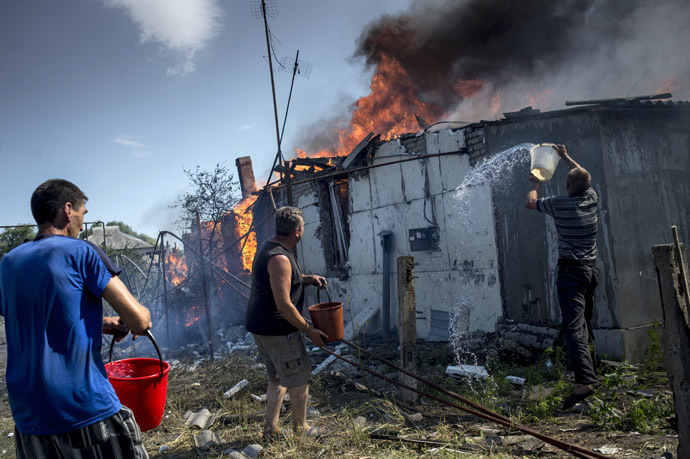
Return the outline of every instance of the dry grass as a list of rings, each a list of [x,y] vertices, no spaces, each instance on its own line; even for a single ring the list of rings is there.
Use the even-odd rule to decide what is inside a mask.
[[[487,457],[515,457],[510,455],[492,453],[489,447],[468,447],[463,441],[467,427],[434,421],[433,430],[416,428],[407,422],[397,406],[389,401],[355,391],[345,394],[327,378],[316,379],[312,385],[311,406],[318,409],[321,415],[310,423],[330,429],[328,435],[318,439],[295,436],[292,432],[288,402],[286,412],[281,414],[281,425],[288,436],[284,440],[267,443],[261,441],[263,420],[245,420],[238,423],[225,423],[234,415],[246,416],[263,410],[263,404],[252,399],[249,394],[264,394],[266,383],[263,369],[250,369],[254,362],[245,357],[230,356],[212,363],[204,363],[191,372],[178,368],[170,372],[166,415],[161,426],[144,434],[147,448],[152,456],[182,458],[198,457],[199,452],[195,446],[193,436],[197,431],[185,426],[183,415],[188,410],[195,412],[207,407],[211,412],[222,411],[210,429],[220,437],[222,443],[206,453],[211,457],[221,457],[223,452],[229,448],[241,450],[248,445],[259,442],[264,448],[264,457],[289,458],[317,458],[368,457],[375,458],[458,457],[458,451],[462,451],[462,457],[476,458]],[[448,443],[449,447],[427,446],[420,447],[407,443],[370,439],[369,433],[427,438]],[[231,400],[223,399],[222,393],[245,377],[251,384]],[[355,419],[360,416],[367,419],[365,426],[359,426]],[[160,454],[160,446],[168,447]]]
[[[261,443],[263,420],[250,416],[264,411],[263,403],[255,401],[249,394],[265,394],[266,384],[264,370],[252,368],[256,362],[248,355],[233,354],[196,366],[191,359],[176,366],[170,372],[165,416],[160,427],[144,433],[145,443],[151,457],[164,458],[222,457],[226,449],[241,450],[250,444],[259,443],[265,447],[262,457],[291,458],[449,458],[454,457],[477,458],[501,458],[534,457],[565,458],[571,456],[548,445],[539,444],[521,452],[516,446],[488,446],[487,438],[493,435],[515,435],[502,428],[449,408],[419,403],[414,406],[424,416],[422,420],[410,422],[403,413],[409,415],[414,413],[401,409],[389,400],[358,391],[348,380],[326,375],[313,379],[310,406],[319,410],[320,416],[309,421],[314,425],[327,427],[330,435],[317,439],[289,435],[286,439],[266,444]],[[595,430],[588,416],[572,412],[556,412],[530,421],[524,417],[519,420],[548,435],[589,448],[595,448],[607,444],[615,444],[624,448],[626,458],[658,457],[661,451],[674,451],[678,440],[668,431],[634,435],[628,432],[603,432]],[[189,410],[197,412],[204,408],[221,414],[209,428],[220,438],[221,443],[209,451],[198,451],[193,437],[200,432],[185,425],[184,414]],[[13,424],[5,391],[0,406],[0,452],[7,457],[14,457]],[[425,361],[434,362],[417,372],[440,382],[443,378],[444,364],[420,345],[419,351]],[[372,439],[370,434],[404,437],[438,442],[444,445],[420,445],[395,441]],[[500,394],[481,394],[482,401],[491,399],[499,406],[506,401],[514,405],[522,403],[514,393]],[[372,377],[362,378],[352,374],[353,379],[389,395],[392,388]],[[230,400],[223,399],[223,393],[239,381],[246,378],[250,385]],[[281,425],[286,432],[292,432],[288,402],[286,412],[281,414]],[[391,353],[391,349],[380,348],[377,352]],[[462,391],[462,386],[452,389]]]

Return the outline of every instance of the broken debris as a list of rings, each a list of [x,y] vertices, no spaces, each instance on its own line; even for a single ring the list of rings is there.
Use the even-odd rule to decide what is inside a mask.
[[[223,394],[224,398],[228,399],[233,397],[238,392],[249,384],[249,382],[247,379],[243,379],[243,380],[239,382],[234,386]]]
[[[471,377],[484,380],[488,378],[488,373],[485,368],[481,366],[465,364],[454,366],[448,366],[446,369],[446,374],[453,376]]]

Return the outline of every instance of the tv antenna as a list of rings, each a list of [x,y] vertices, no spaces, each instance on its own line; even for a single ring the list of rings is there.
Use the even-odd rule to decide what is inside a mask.
[[[267,184],[269,183],[277,162],[280,161],[285,170],[284,177],[286,181],[287,189],[287,197],[288,205],[293,205],[291,181],[291,176],[288,164],[282,153],[281,144],[290,103],[295,76],[298,74],[308,79],[311,72],[312,65],[307,62],[299,60],[299,49],[294,60],[286,57],[281,59],[278,63],[281,71],[288,71],[291,66],[293,74],[282,132],[279,124],[273,66],[273,52],[271,44],[271,35],[267,20],[268,16],[272,18],[278,15],[277,0],[250,0],[251,12],[253,18],[262,18],[264,23],[269,66],[273,101],[275,125],[276,129],[277,153],[272,167],[268,177]]]

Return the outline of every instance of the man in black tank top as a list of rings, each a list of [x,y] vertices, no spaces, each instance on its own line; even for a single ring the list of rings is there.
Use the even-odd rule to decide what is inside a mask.
[[[527,195],[526,208],[548,214],[554,219],[558,237],[558,275],[556,283],[560,306],[563,335],[575,376],[575,385],[572,393],[563,403],[562,409],[568,409],[594,393],[594,387],[598,382],[596,370],[596,352],[590,349],[590,343],[594,349],[594,337],[591,322],[593,315],[595,292],[598,282],[599,272],[596,266],[596,238],[598,226],[598,196],[591,186],[591,175],[570,157],[564,145],[556,145],[555,149],[570,169],[567,177],[566,188],[569,196],[537,197],[543,183],[532,174],[530,178],[534,185]]]
[[[306,421],[308,386],[311,375],[311,367],[302,334],[306,335],[317,346],[324,347],[323,337],[328,337],[321,330],[311,327],[302,316],[304,296],[304,285],[312,285],[322,288],[328,284],[324,277],[313,275],[303,275],[292,251],[304,234],[304,222],[300,208],[286,207],[279,208],[276,214],[276,235],[264,243],[257,252],[253,264],[251,293],[246,314],[246,329],[253,334],[260,354],[266,366],[268,378],[266,424],[263,435],[265,440],[280,436],[279,414],[286,391],[290,394],[294,427],[297,432],[315,436],[323,433],[323,429],[309,426]]]

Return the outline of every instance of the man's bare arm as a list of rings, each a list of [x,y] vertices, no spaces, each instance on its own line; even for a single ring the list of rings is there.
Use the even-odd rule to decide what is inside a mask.
[[[113,276],[109,281],[102,295],[105,300],[113,307],[118,314],[120,318],[129,329],[136,333],[141,333],[151,326],[149,310],[138,302],[129,291],[122,281],[117,276]]]

